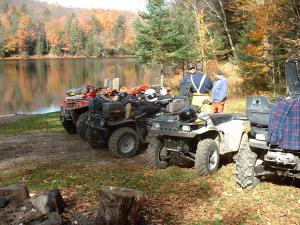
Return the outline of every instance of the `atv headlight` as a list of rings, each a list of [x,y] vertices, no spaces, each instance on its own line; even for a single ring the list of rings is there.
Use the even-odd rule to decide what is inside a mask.
[[[186,125],[182,126],[182,131],[187,131],[188,132],[192,129],[190,128],[192,127]]]
[[[105,124],[105,122],[102,118],[100,121],[100,126],[104,126]]]
[[[160,124],[158,123],[153,123],[153,127],[157,129],[160,129]]]
[[[265,135],[263,134],[256,134],[256,139],[258,140],[265,141],[266,139]]]

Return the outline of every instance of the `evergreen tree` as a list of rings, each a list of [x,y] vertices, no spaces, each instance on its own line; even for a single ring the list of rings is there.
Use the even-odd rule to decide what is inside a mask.
[[[1,4],[1,10],[5,15],[7,13],[9,6],[8,0],[3,0]]]
[[[96,16],[93,15],[89,20],[88,25],[89,25],[89,29],[87,35],[85,46],[85,54],[91,56],[100,56],[103,48],[103,46],[100,40],[100,35],[102,28],[102,27],[99,20],[98,20]]]
[[[126,20],[124,16],[120,15],[117,19],[112,29],[112,34],[114,47],[118,52],[119,50],[119,49],[124,47],[124,43],[126,27]]]
[[[24,2],[21,7],[20,12],[23,14],[28,14],[28,9],[26,4]]]
[[[66,25],[66,29],[68,37],[70,41],[70,47],[69,52],[74,55],[77,54],[83,54],[85,40],[85,36],[81,26],[76,18],[76,17],[73,13],[68,19]]]
[[[47,53],[46,50],[46,33],[43,24],[38,23],[37,26],[37,32],[36,30],[37,35],[35,49],[35,54],[38,55],[43,55]]]
[[[5,57],[5,39],[4,34],[5,30],[1,23],[0,24],[0,57]]]
[[[187,61],[197,57],[197,52],[195,46],[195,34],[194,29],[190,26],[194,21],[186,15],[185,12],[175,18],[165,0],[148,0],[146,7],[147,11],[141,15],[142,21],[135,22],[135,27],[137,34],[136,41],[137,49],[137,55],[141,62],[160,63],[163,65],[170,63],[177,63]]]

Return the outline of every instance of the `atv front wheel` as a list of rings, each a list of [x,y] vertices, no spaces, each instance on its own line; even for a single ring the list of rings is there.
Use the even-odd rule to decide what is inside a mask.
[[[220,157],[219,152],[219,148],[217,144],[214,140],[210,139],[204,139],[198,143],[197,148],[195,159],[195,168],[198,174],[201,176],[213,175],[217,170],[219,165],[219,161]]]
[[[85,137],[86,131],[86,130],[88,126],[86,123],[86,122],[88,118],[89,112],[84,112],[84,113],[80,115],[76,123],[76,130],[80,137],[84,140],[86,140],[86,135]]]
[[[76,126],[72,121],[68,120],[63,120],[61,123],[65,130],[70,134],[75,134],[76,132]]]
[[[115,157],[120,158],[128,158],[134,156],[138,150],[139,146],[139,139],[138,135],[134,129],[128,127],[124,127],[118,129],[113,132],[109,140],[109,149]]]
[[[147,150],[147,153],[150,166],[157,169],[163,169],[167,167],[169,163],[168,164],[169,156],[169,152],[165,149],[163,144],[162,141],[156,138],[152,138],[154,139],[151,139],[149,143],[150,143]]]
[[[248,141],[248,134],[244,133],[241,140],[241,143],[239,151],[236,157],[236,183],[241,187],[245,189],[248,188],[253,188],[259,183],[259,179],[256,177],[255,178],[255,174],[254,170],[257,158],[257,154],[251,150],[251,148]]]
[[[105,147],[106,143],[106,142],[101,131],[98,130],[87,126],[85,132],[84,137],[85,135],[86,140],[93,149],[99,149]]]

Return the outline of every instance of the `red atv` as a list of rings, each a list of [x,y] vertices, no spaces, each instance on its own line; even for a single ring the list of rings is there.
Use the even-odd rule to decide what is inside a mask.
[[[94,98],[98,93],[101,89],[88,85],[81,88],[76,89],[72,89],[66,90],[66,96],[61,104],[60,120],[65,130],[71,134],[78,133],[82,138],[82,131],[84,128],[85,120],[87,116],[87,113],[90,100]]]

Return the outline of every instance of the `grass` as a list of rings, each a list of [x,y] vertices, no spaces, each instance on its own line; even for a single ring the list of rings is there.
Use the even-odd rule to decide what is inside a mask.
[[[0,185],[6,185],[17,182],[26,181],[26,183],[31,190],[51,189],[52,188],[58,187],[63,189],[73,187],[78,188],[85,192],[91,192],[92,190],[99,189],[101,185],[107,185],[120,186],[126,188],[138,189],[147,193],[158,193],[163,194],[172,192],[172,189],[165,189],[165,186],[173,186],[183,182],[188,182],[198,177],[193,170],[187,170],[183,172],[179,167],[171,167],[165,170],[153,171],[148,169],[140,170],[133,170],[123,169],[119,167],[115,168],[103,167],[85,167],[84,162],[71,161],[49,165],[37,165],[34,169],[30,168],[30,169],[23,168],[4,175],[0,173]],[[207,188],[207,184],[203,181],[199,179],[199,187],[205,189]],[[39,163],[37,162],[32,162],[32,164]]]
[[[42,162],[38,161],[17,168],[12,172],[0,175],[0,186],[20,182],[25,182],[31,191],[44,190],[58,187],[62,192],[64,196],[76,196],[82,202],[88,203],[94,207],[97,203],[96,198],[99,188],[103,185],[109,185],[135,189],[143,191],[149,197],[149,201],[145,206],[149,218],[155,219],[159,218],[162,222],[157,224],[191,224],[195,225],[206,224],[265,224],[269,222],[273,224],[282,224],[286,222],[295,223],[299,222],[300,193],[298,189],[290,185],[285,186],[264,182],[255,189],[250,191],[241,191],[236,188],[234,176],[234,163],[221,167],[217,174],[211,177],[199,177],[193,169],[172,167],[162,170],[153,170],[147,167],[136,167],[134,163],[130,163],[126,160],[118,160],[111,164],[107,165],[92,164],[85,159],[69,159],[62,162]],[[274,199],[279,199],[280,205],[274,203]],[[76,202],[75,197],[71,197],[71,202]]]
[[[246,97],[230,96],[229,97],[225,104],[225,108],[224,109],[225,113],[236,113],[245,114],[246,110]]]
[[[43,132],[63,131],[63,128],[59,120],[59,113],[49,113],[47,114],[35,115],[29,116],[23,119],[18,120],[14,122],[5,124],[1,126],[0,133],[0,135],[15,135],[32,133]]]

